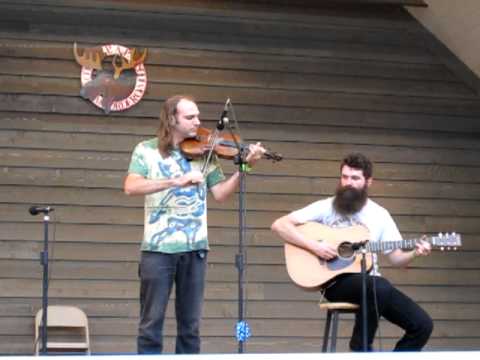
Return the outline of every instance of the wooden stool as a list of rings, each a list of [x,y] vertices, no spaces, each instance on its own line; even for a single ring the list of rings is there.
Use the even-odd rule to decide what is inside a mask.
[[[336,352],[336,344],[338,328],[339,316],[342,313],[354,313],[358,311],[359,307],[360,306],[352,303],[336,302],[326,302],[319,304],[320,309],[327,310],[327,315],[324,333],[324,336],[322,348],[322,352],[327,352],[329,338],[330,336],[330,352]]]

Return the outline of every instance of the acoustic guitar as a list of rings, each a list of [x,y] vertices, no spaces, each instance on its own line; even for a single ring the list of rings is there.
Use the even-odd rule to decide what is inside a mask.
[[[334,228],[315,222],[309,222],[297,227],[305,237],[311,240],[326,242],[336,248],[339,255],[334,259],[325,261],[309,251],[289,243],[284,245],[287,271],[294,283],[305,288],[315,288],[320,287],[338,275],[346,273],[361,273],[361,255],[357,249],[364,243],[367,253],[366,260],[367,270],[370,271],[372,267],[372,253],[400,249],[414,249],[417,242],[422,239],[417,239],[386,241],[368,241],[370,237],[368,229],[362,225],[358,225],[342,228]],[[439,248],[443,250],[454,250],[461,245],[461,235],[454,233],[449,234],[441,234],[423,239],[431,244],[433,248]]]

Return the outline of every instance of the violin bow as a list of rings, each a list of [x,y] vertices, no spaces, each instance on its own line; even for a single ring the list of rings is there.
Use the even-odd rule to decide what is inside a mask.
[[[230,100],[230,98],[228,98],[227,103],[228,111],[231,112],[233,120],[234,125],[232,126],[229,120],[227,123],[228,131],[232,137],[236,147],[239,152],[238,154],[241,156],[243,155],[243,151],[242,150],[244,149],[237,140],[233,130],[236,129],[237,135],[239,139],[244,139],[241,135],[240,128],[238,124],[237,119],[233,105]]]
[[[218,129],[215,129],[209,140],[209,150],[206,158],[205,159],[201,169],[201,172],[204,177],[206,176],[206,172],[212,156],[214,149],[215,143],[218,137],[218,133],[219,133]]]

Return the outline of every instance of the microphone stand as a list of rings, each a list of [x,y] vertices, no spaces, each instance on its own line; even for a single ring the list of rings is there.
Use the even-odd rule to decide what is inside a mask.
[[[360,246],[362,259],[361,259],[362,295],[361,299],[362,299],[361,303],[362,313],[362,346],[363,352],[368,352],[367,328],[368,330],[367,307],[367,280],[366,257],[367,251],[366,246],[367,242],[363,242]]]
[[[238,271],[238,322],[243,324],[244,318],[244,297],[245,267],[246,253],[245,249],[246,227],[246,208],[245,204],[246,182],[246,166],[245,166],[243,150],[241,149],[233,162],[238,165],[239,177],[239,235],[238,252],[235,258],[235,264]],[[239,340],[238,343],[238,353],[244,353],[244,341]]]
[[[47,355],[47,329],[48,295],[48,261],[49,263],[48,254],[48,227],[50,219],[48,212],[46,212],[43,217],[44,229],[44,245],[43,250],[40,254],[40,263],[43,267],[42,295],[42,315],[41,338],[41,345],[42,343],[40,354]]]
[[[237,327],[238,353],[244,353],[244,342],[249,335],[243,336],[238,336],[238,327],[240,324],[242,334],[249,333],[248,325],[244,323],[245,312],[244,310],[245,274],[246,252],[245,248],[246,230],[246,208],[245,203],[246,183],[247,163],[245,162],[246,152],[246,148],[240,144],[239,144],[234,135],[227,116],[228,106],[231,103],[229,98],[225,104],[225,108],[217,125],[217,130],[223,130],[226,123],[228,126],[228,131],[231,134],[238,152],[234,159],[234,164],[238,165],[239,179],[239,207],[238,211],[239,221],[239,235],[238,252],[235,257],[235,265],[238,271],[238,318]]]

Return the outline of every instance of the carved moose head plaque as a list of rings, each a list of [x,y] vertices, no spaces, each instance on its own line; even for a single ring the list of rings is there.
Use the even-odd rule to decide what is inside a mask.
[[[138,103],[145,93],[147,84],[147,77],[144,63],[147,53],[146,48],[141,52],[134,48],[132,49],[118,45],[106,45],[89,48],[84,48],[81,56],[75,42],[73,46],[73,51],[76,61],[82,66],[81,75],[81,87],[80,94],[83,98],[88,99],[107,113],[111,111],[122,111],[127,109]]]

